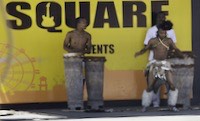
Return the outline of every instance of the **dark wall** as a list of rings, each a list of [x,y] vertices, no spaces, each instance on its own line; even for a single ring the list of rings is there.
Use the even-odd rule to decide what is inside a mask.
[[[192,103],[196,105],[199,104],[200,104],[200,0],[192,0],[192,46],[193,52],[197,57],[195,59],[195,69],[194,74],[193,91],[193,98]]]

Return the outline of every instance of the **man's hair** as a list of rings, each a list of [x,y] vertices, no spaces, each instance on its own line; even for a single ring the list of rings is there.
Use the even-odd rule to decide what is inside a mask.
[[[167,20],[163,22],[158,26],[158,29],[167,30],[168,30],[172,29],[173,25],[173,23],[171,21]]]
[[[79,22],[80,24],[80,21],[84,19],[87,20],[83,17],[80,17],[76,18],[76,28],[78,24]]]

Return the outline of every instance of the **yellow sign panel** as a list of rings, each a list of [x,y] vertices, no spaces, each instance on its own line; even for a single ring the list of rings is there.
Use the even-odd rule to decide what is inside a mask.
[[[89,25],[86,30],[92,35],[92,50],[90,55],[97,56],[105,56],[107,60],[105,64],[104,93],[104,97],[106,100],[115,99],[136,99],[140,98],[141,93],[145,86],[145,80],[143,76],[143,70],[146,66],[148,53],[135,59],[133,54],[144,46],[143,43],[147,29],[151,27],[152,19],[152,13],[159,10],[164,11],[168,14],[167,18],[173,22],[177,40],[177,46],[182,50],[187,51],[191,51],[191,1],[187,0],[130,0],[132,1],[116,0],[111,1],[103,0],[59,0],[55,1],[51,0],[34,0],[30,1],[24,0],[3,0],[1,3],[5,12],[1,11],[0,20],[0,27],[1,35],[0,40],[1,70],[1,78],[0,99],[0,103],[16,103],[39,102],[45,102],[66,101],[63,54],[66,53],[63,49],[63,42],[67,32],[72,30],[74,26],[74,20],[76,17],[83,16],[89,21]]]

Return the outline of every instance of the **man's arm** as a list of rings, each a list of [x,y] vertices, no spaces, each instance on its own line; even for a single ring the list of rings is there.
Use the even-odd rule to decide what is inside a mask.
[[[175,54],[180,58],[184,58],[186,56],[180,51],[181,50],[177,48],[174,42],[173,43],[171,39],[170,47],[174,50],[175,50]]]
[[[63,45],[64,50],[65,50],[69,52],[73,50],[71,46],[71,34],[72,33],[68,32],[65,38]]]
[[[86,53],[90,53],[92,45],[91,38],[91,36],[88,32],[88,38],[86,43],[85,52]]]
[[[139,51],[135,53],[135,58],[139,56],[140,55],[144,54],[149,48],[150,50],[151,45],[151,41],[149,41],[148,45],[144,47],[144,48]]]

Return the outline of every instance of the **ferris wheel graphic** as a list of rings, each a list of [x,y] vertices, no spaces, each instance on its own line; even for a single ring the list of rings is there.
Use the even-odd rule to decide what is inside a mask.
[[[4,92],[15,91],[24,91],[33,88],[35,88],[34,81],[36,75],[39,74],[39,70],[37,69],[35,69],[34,63],[36,62],[35,58],[30,58],[26,53],[24,49],[19,49],[15,47],[8,44],[0,43],[0,79],[2,79],[3,78],[2,75],[3,72],[7,66],[6,57],[10,54],[8,50],[12,49],[13,52],[12,52],[10,65],[8,70],[7,71],[6,75],[3,80],[1,80],[1,88],[0,91]]]

